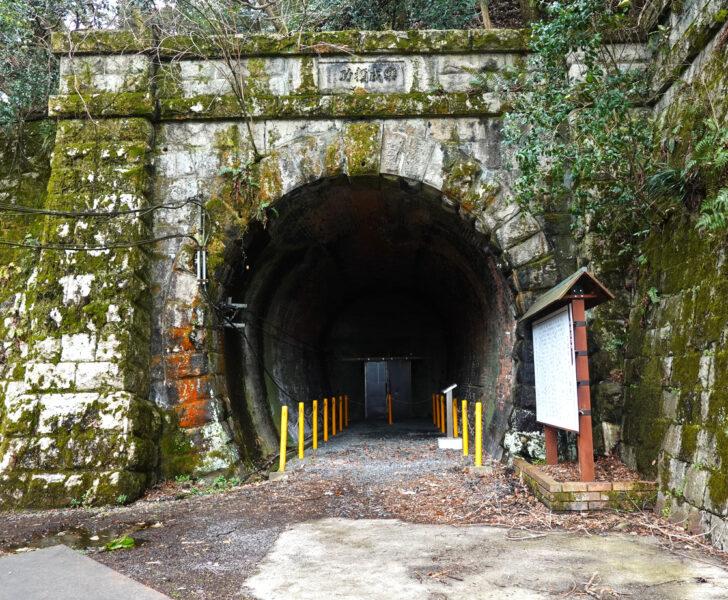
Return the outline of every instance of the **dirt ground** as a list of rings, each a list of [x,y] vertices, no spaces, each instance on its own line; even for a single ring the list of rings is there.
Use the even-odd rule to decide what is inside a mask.
[[[90,554],[93,558],[173,598],[196,599],[241,598],[243,585],[283,531],[306,521],[329,518],[368,519],[396,519],[414,523],[459,525],[486,524],[503,527],[507,536],[532,536],[545,531],[576,531],[587,537],[613,532],[655,538],[670,554],[687,555],[721,566],[728,565],[727,557],[709,546],[701,536],[689,536],[680,524],[672,525],[651,512],[626,513],[606,511],[583,514],[554,514],[534,499],[510,469],[492,460],[486,463],[493,471],[485,475],[472,473],[473,457],[462,457],[459,452],[438,450],[435,428],[423,423],[407,423],[390,426],[383,424],[357,425],[345,430],[302,461],[289,461],[288,478],[277,482],[263,480],[229,488],[229,483],[219,480],[217,485],[196,485],[186,482],[162,485],[140,501],[128,506],[0,513],[0,553],[64,543]],[[123,535],[135,538],[134,548],[103,552],[104,544]]]

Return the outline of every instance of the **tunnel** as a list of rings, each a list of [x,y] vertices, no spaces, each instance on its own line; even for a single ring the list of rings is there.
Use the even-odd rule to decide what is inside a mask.
[[[488,426],[501,441],[508,415],[495,409],[509,394],[514,328],[511,295],[497,253],[488,236],[480,232],[438,190],[402,179],[382,177],[324,180],[295,189],[268,209],[266,222],[258,222],[229,244],[227,260],[229,274],[224,294],[235,303],[246,305],[240,319],[244,326],[225,329],[224,346],[227,384],[233,409],[243,421],[252,419],[259,434],[264,421],[274,428],[281,403],[295,408],[300,403],[347,393],[350,419],[384,420],[386,411],[385,394],[391,393],[394,418],[431,419],[433,393],[455,382],[457,399],[482,400]]]

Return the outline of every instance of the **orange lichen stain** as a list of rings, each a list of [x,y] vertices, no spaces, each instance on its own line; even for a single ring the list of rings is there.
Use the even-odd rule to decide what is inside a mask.
[[[199,427],[203,425],[207,422],[207,413],[208,401],[202,401],[184,405],[176,405],[174,408],[176,414],[179,420],[180,427],[187,428]]]
[[[210,387],[209,374],[208,376],[180,379],[173,383],[178,393],[179,401],[174,409],[179,419],[180,426],[184,428],[201,426],[207,422],[207,409],[211,400],[209,392]]]
[[[168,333],[169,347],[178,347],[184,351],[190,352],[195,350],[193,343],[190,339],[190,335],[193,329],[191,326],[189,327],[183,327],[169,328]]]
[[[193,353],[189,352],[181,352],[177,353],[171,354],[166,357],[167,377],[169,379],[177,379],[194,375],[191,371],[191,367],[190,366]]]

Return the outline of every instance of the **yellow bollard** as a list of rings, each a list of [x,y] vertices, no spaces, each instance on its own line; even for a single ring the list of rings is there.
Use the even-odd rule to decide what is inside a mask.
[[[323,416],[324,430],[324,442],[328,441],[328,399],[324,397],[324,412]]]
[[[280,433],[281,437],[280,446],[279,469],[280,472],[284,472],[286,464],[287,435],[288,417],[288,406],[283,404],[281,415],[281,427]]]
[[[433,424],[437,424],[437,415],[436,410],[435,395],[433,392],[432,397],[432,406],[433,420]]]
[[[479,467],[482,466],[482,453],[481,449],[482,437],[482,406],[481,402],[476,402],[475,421],[475,466]]]
[[[304,403],[299,401],[299,428],[298,426],[299,434],[299,459],[304,459]]]
[[[313,443],[312,447],[314,450],[317,449],[318,443],[318,401],[313,399],[313,412],[312,421],[313,439]]]
[[[467,406],[467,400],[462,400],[462,427],[463,449],[463,455],[466,456],[468,455],[468,436],[469,432],[468,429]]]
[[[345,426],[347,427],[349,426],[348,405],[348,395],[344,396],[345,416]]]
[[[332,421],[331,425],[332,437],[336,435],[336,396],[333,396],[331,404],[331,413]]]
[[[443,395],[440,395],[441,413],[441,429],[442,433],[446,433],[446,418],[445,399]]]
[[[339,430],[343,432],[343,396],[339,396]]]
[[[454,439],[459,437],[458,432],[458,422],[457,405],[457,401],[454,397],[453,400],[452,406],[453,412]]]
[[[391,394],[388,394],[388,421],[389,425],[392,425],[392,401]]]
[[[441,420],[440,407],[439,396],[436,394],[434,394],[435,401],[436,407],[436,414],[437,416],[436,421],[436,425],[438,429],[441,429]]]

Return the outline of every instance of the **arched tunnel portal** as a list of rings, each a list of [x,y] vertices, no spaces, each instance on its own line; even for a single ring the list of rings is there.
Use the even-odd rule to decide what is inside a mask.
[[[228,247],[227,258],[231,273],[225,296],[247,305],[242,316],[244,330],[225,329],[224,344],[227,385],[234,413],[246,409],[259,436],[273,443],[280,404],[289,404],[294,419],[297,403],[348,393],[351,419],[383,418],[384,404],[376,383],[390,379],[395,418],[430,418],[432,393],[455,382],[457,398],[484,402],[486,450],[499,457],[511,407],[510,388],[516,363],[514,356],[515,326],[512,299],[495,246],[436,189],[400,178],[376,177],[325,179],[293,190],[275,203],[265,224],[258,223]]]

